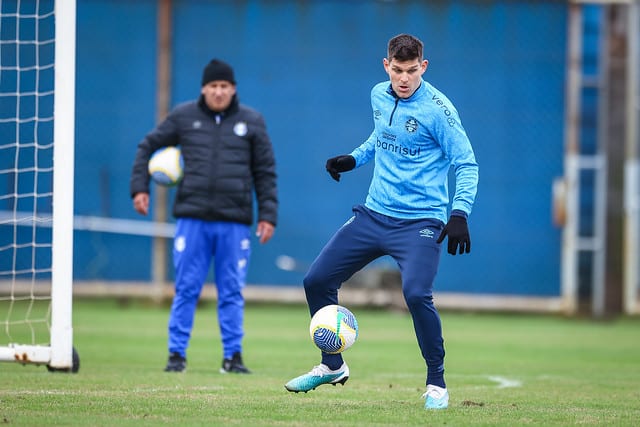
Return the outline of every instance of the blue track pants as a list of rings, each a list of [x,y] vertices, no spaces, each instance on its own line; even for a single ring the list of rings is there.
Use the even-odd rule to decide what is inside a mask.
[[[178,218],[176,226],[173,253],[175,272],[175,294],[171,309],[168,330],[169,335],[168,346],[170,353],[176,352],[185,357],[193,325],[196,307],[213,258],[218,301],[218,319],[224,358],[231,358],[233,353],[242,351],[244,308],[244,300],[242,292],[245,283],[250,254],[250,227],[244,224],[206,221],[190,218]]]
[[[402,291],[412,318],[417,339],[421,352],[427,366],[427,383],[445,387],[444,378],[444,358],[445,354],[440,317],[433,303],[432,294],[433,285],[440,257],[440,246],[436,241],[444,225],[441,221],[434,219],[409,220],[392,218],[372,211],[364,206],[357,206],[353,208],[354,216],[335,233],[312,264],[304,279],[305,292],[311,316],[324,305],[338,304],[338,291],[342,284],[356,272],[372,261],[384,255],[390,255],[398,264],[402,279]],[[333,355],[322,353],[322,362],[334,370],[343,363],[341,354]]]

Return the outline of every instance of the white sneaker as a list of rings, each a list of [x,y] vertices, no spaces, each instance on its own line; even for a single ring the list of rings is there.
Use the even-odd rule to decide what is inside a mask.
[[[426,398],[425,405],[425,409],[445,409],[448,407],[449,395],[447,389],[437,386],[429,384],[427,386],[427,390],[422,396],[422,398]]]

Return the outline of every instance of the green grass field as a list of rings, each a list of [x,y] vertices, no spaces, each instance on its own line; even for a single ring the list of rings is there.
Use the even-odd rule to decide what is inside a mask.
[[[79,374],[49,373],[45,367],[0,363],[0,424],[27,426],[105,426],[176,425],[303,426],[322,425],[403,426],[407,425],[456,426],[584,425],[635,426],[640,422],[640,318],[603,322],[548,316],[442,312],[446,351],[446,376],[451,397],[449,410],[425,412],[421,395],[424,391],[425,368],[419,353],[408,314],[352,308],[360,324],[359,341],[344,354],[352,374],[346,386],[323,386],[306,394],[290,394],[282,387],[287,380],[309,370],[319,357],[309,338],[307,307],[295,305],[248,305],[246,315],[245,362],[255,373],[245,376],[219,374],[221,352],[214,305],[200,306],[188,357],[188,370],[185,374],[165,373],[167,308],[136,302],[123,305],[111,300],[74,302],[74,341],[82,362]]]

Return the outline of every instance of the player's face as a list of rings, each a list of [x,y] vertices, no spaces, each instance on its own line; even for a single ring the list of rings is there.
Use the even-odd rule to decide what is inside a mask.
[[[411,96],[420,85],[422,74],[427,70],[428,60],[421,60],[417,58],[413,60],[404,61],[400,61],[393,59],[390,62],[386,57],[383,61],[384,67],[390,78],[392,88],[397,95],[401,98],[407,98]]]
[[[236,92],[236,86],[229,82],[224,80],[215,80],[217,81],[212,81],[201,88],[201,93],[204,97],[205,102],[210,109],[216,112],[222,112],[228,108],[232,99]]]

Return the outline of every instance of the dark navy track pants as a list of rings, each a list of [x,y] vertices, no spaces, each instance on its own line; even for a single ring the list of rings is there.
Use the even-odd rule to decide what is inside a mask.
[[[440,317],[433,303],[432,292],[441,252],[440,246],[436,241],[444,225],[441,221],[434,219],[423,219],[411,220],[392,218],[375,212],[359,204],[353,208],[354,216],[337,231],[325,246],[312,264],[304,279],[304,287],[311,316],[324,305],[338,304],[338,290],[344,282],[370,262],[384,255],[389,255],[397,262],[402,278],[402,291],[412,318],[418,343],[427,366],[427,383],[445,387],[443,375],[445,350]],[[322,363],[336,370],[343,362],[341,354],[333,355],[322,353]]]
[[[173,257],[175,269],[175,294],[172,304],[168,328],[169,337],[168,346],[170,354],[175,352],[185,356],[192,330],[197,303],[210,268],[212,257],[214,260],[214,271],[218,302],[218,320],[222,343],[224,358],[231,358],[233,353],[242,351],[244,308],[244,299],[242,293],[245,283],[250,255],[250,227],[244,224],[216,221],[207,221],[190,218],[178,218],[176,225],[176,232],[174,240]]]

